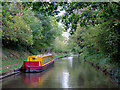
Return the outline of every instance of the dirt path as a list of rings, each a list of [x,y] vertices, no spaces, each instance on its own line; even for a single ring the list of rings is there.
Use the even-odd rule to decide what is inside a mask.
[[[15,64],[11,64],[6,66],[0,67],[0,69],[3,69],[8,68],[12,66],[15,66],[19,64],[23,64],[22,63],[19,63]]]

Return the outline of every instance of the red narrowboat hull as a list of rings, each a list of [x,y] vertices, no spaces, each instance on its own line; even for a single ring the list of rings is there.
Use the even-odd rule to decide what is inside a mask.
[[[21,67],[21,71],[24,72],[41,72],[47,69],[48,68],[50,68],[48,67],[54,64],[54,60],[51,61],[41,66],[39,66],[39,61],[29,61],[31,62],[25,61],[23,62],[23,66]]]

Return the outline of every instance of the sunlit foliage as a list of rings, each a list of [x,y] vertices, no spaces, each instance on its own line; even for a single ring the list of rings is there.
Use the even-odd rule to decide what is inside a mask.
[[[3,30],[2,33],[2,38],[5,45],[8,43],[9,45],[12,41],[12,43],[19,43],[23,45],[31,45],[33,44],[32,37],[33,39],[32,31],[30,27],[31,26],[27,24],[20,14],[17,14],[18,12],[14,12],[14,10],[16,11],[16,9],[14,9],[11,11],[11,8],[14,7],[16,7],[12,5],[14,4],[11,5],[11,4],[6,7],[3,7],[3,15],[2,20],[3,18],[2,27],[3,25],[2,30]],[[9,6],[10,8],[10,9],[8,8]]]
[[[9,46],[9,45],[14,47],[14,45],[19,45],[26,46],[29,51],[34,54],[36,54],[35,51],[44,52],[49,51],[54,49],[54,45],[53,44],[56,37],[61,35],[61,34],[64,29],[64,28],[59,27],[58,22],[56,22],[56,18],[52,16],[44,15],[42,11],[38,12],[36,12],[32,11],[32,8],[27,5],[25,7],[26,3],[3,3],[2,13],[3,15],[3,20],[2,25],[3,25],[2,29],[3,34],[2,32],[3,45],[5,46]]]
[[[101,57],[108,58],[107,60],[109,61],[116,62],[120,62],[119,58],[117,57],[120,53],[118,52],[120,47],[119,45],[120,33],[119,29],[120,27],[120,6],[119,2],[101,2],[103,3],[97,2],[36,2],[30,3],[25,2],[21,3],[3,3],[3,35],[3,39],[4,45],[9,45],[11,42],[27,46],[29,49],[34,48],[39,51],[47,51],[54,50],[54,42],[60,43],[61,47],[59,48],[63,47],[64,43],[61,41],[59,37],[62,32],[62,30],[66,30],[70,29],[70,38],[67,44],[67,46],[72,51],[77,52],[85,58],[89,56],[96,55],[96,58],[93,60],[97,60],[97,57]],[[60,16],[55,16],[61,11],[65,11],[64,15]],[[63,23],[64,28],[59,27],[58,21],[59,23],[59,21]],[[57,36],[59,39],[56,39]],[[56,46],[55,49],[57,50]],[[60,48],[58,51],[61,50]],[[23,33],[22,35],[20,34]],[[8,42],[9,44],[6,43]],[[58,46],[60,45],[55,45]]]

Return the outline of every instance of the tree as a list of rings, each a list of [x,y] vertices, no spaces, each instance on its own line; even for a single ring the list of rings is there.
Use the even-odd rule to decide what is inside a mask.
[[[3,31],[2,36],[4,46],[5,45],[20,43],[22,45],[31,45],[33,44],[32,37],[33,37],[32,34],[32,30],[31,30],[29,25],[26,23],[25,22],[22,17],[22,16],[18,14],[18,16],[16,10],[17,9],[15,9],[11,11],[11,7],[12,8],[14,7],[13,4],[14,3],[9,4],[5,3],[5,5],[3,6],[3,10],[2,14],[3,12],[2,20],[3,18],[2,22],[3,20],[2,24],[3,28],[2,26],[2,33]],[[15,6],[17,8],[16,4],[18,3],[15,3]],[[8,8],[9,6],[10,8]]]

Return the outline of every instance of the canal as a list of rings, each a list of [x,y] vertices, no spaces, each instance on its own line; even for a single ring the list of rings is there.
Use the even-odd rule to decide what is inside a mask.
[[[51,67],[46,71],[39,73],[23,73],[16,75],[14,75],[3,80],[2,83],[2,88],[110,88],[117,87],[117,85],[113,83],[111,79],[107,76],[102,73],[98,70],[93,67],[87,63],[81,60],[76,56],[69,56],[71,57],[67,57],[60,59],[59,59],[55,61],[54,66]]]

